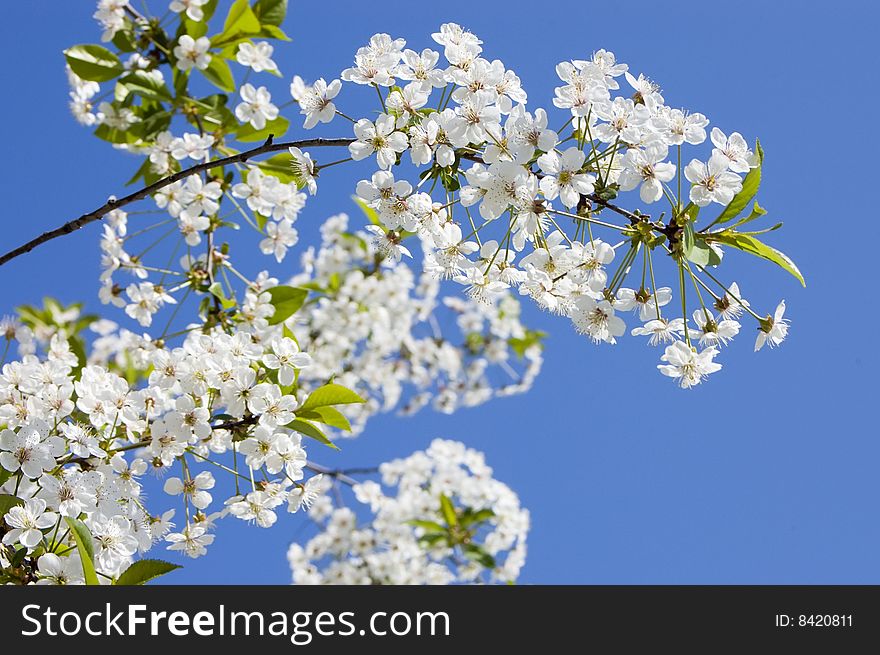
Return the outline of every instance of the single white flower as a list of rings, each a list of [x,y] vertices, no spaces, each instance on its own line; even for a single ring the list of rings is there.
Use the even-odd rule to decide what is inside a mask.
[[[685,168],[684,175],[692,184],[690,192],[690,200],[700,207],[706,206],[713,201],[726,206],[742,188],[742,180],[740,176],[728,169],[729,159],[724,155],[715,151],[706,164],[694,158]]]
[[[681,388],[689,388],[701,383],[706,376],[721,369],[722,365],[713,361],[714,357],[719,353],[715,346],[709,347],[698,353],[696,349],[681,341],[677,341],[671,345],[667,346],[661,360],[668,363],[658,365],[658,368],[663,375],[677,379]]]
[[[772,317],[768,316],[760,321],[758,334],[755,345],[755,352],[759,351],[765,344],[769,344],[771,348],[778,346],[782,343],[787,336],[789,327],[789,321],[784,319],[785,305],[784,299],[778,305]]]
[[[597,301],[587,295],[577,299],[571,314],[571,319],[578,332],[590,336],[595,343],[606,342],[612,344],[616,343],[616,337],[622,336],[625,331],[625,324],[623,320],[616,316],[612,305],[606,300]]]
[[[667,146],[652,146],[643,150],[639,149],[630,149],[624,157],[624,167],[619,176],[618,180],[621,190],[628,191],[640,185],[640,197],[643,202],[652,203],[663,197],[663,183],[668,182],[675,176],[676,169],[672,163],[664,161],[667,155]]]
[[[186,16],[193,21],[200,22],[204,19],[204,15],[202,7],[211,0],[172,0],[169,7],[170,11],[177,13],[185,12]]]
[[[294,383],[296,371],[312,365],[312,359],[308,353],[301,352],[297,343],[292,339],[283,337],[272,341],[272,352],[264,355],[262,361],[269,368],[278,371],[278,382],[283,386],[288,386]]]
[[[549,201],[559,196],[563,204],[570,209],[578,205],[581,195],[591,194],[594,190],[595,176],[580,172],[585,160],[585,153],[577,147],[570,147],[563,152],[561,156],[554,151],[548,152],[540,156],[537,161],[538,165],[546,175],[540,181],[540,190]]]
[[[760,164],[757,154],[752,151],[743,137],[737,132],[732,133],[729,137],[716,127],[711,130],[711,139],[714,146],[713,155],[717,153],[727,158],[730,170],[739,173],[748,173],[751,168],[756,168]]]
[[[288,512],[295,513],[302,508],[308,509],[323,491],[322,480],[324,475],[318,474],[309,479],[303,484],[298,483],[290,490],[288,498]]]
[[[336,107],[332,100],[336,97],[341,89],[341,82],[337,79],[332,80],[329,84],[321,77],[312,84],[307,86],[300,76],[294,76],[290,89],[291,96],[300,105],[300,113],[306,117],[303,125],[304,129],[310,129],[319,123],[329,123],[336,116]]]
[[[163,489],[165,493],[175,496],[183,494],[188,497],[196,508],[202,510],[208,507],[212,501],[212,497],[208,490],[212,489],[215,485],[215,481],[213,475],[207,471],[203,471],[197,475],[184,481],[176,477],[169,478],[165,481]]]
[[[267,88],[263,86],[256,88],[248,82],[241,87],[240,92],[242,102],[236,106],[235,114],[239,121],[248,123],[257,130],[265,129],[267,121],[271,121],[278,117],[279,110],[271,101],[271,96]]]
[[[177,60],[176,65],[179,70],[183,71],[187,71],[193,68],[200,70],[206,69],[210,63],[212,56],[208,51],[210,47],[210,40],[204,36],[194,39],[189,34],[184,34],[179,39],[177,44],[173,50],[173,55]]]
[[[45,500],[38,498],[26,500],[22,505],[13,507],[4,515],[4,520],[11,529],[4,535],[2,542],[7,545],[19,543],[29,550],[37,546],[43,538],[43,530],[49,529],[55,525],[58,515],[54,512],[46,511],[47,504]]]
[[[354,132],[357,140],[349,145],[350,154],[354,160],[359,161],[375,153],[379,167],[385,170],[390,169],[397,159],[397,154],[405,151],[408,146],[408,141],[406,136],[403,132],[395,131],[395,118],[387,114],[381,114],[374,123],[367,119],[360,119],[354,126]]]
[[[236,54],[236,60],[239,64],[251,68],[254,72],[271,71],[277,71],[277,66],[271,58],[273,53],[273,46],[265,41],[253,43],[247,42],[240,43]]]

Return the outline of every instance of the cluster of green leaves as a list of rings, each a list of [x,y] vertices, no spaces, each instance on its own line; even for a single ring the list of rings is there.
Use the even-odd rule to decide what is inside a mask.
[[[764,153],[760,143],[756,141],[755,151],[758,157],[759,165],[748,172],[743,181],[742,188],[716,218],[698,232],[695,227],[700,208],[690,204],[682,213],[683,223],[683,233],[681,241],[681,252],[687,260],[701,267],[719,265],[720,259],[717,252],[710,246],[714,243],[727,246],[775,263],[795,277],[805,287],[805,280],[795,263],[785,254],[759,240],[757,236],[777,230],[784,224],[779,222],[770,227],[754,231],[743,231],[739,229],[768,213],[755,201],[761,182]],[[752,210],[744,215],[750,204]]]
[[[132,111],[134,123],[126,129],[117,129],[104,125],[98,126],[94,135],[111,143],[147,145],[154,143],[158,134],[168,129],[176,117],[187,121],[193,130],[213,135],[216,149],[228,155],[238,152],[227,144],[227,137],[244,143],[265,141],[269,134],[279,137],[287,132],[290,122],[280,116],[261,130],[239,124],[230,108],[230,95],[238,90],[229,61],[235,59],[239,44],[257,39],[290,41],[280,26],[287,13],[287,0],[234,0],[221,24],[212,34],[211,24],[218,7],[218,0],[210,0],[203,8],[203,20],[193,22],[183,12],[170,28],[161,27],[159,19],[126,17],[124,26],[112,40],[115,52],[100,44],[75,45],[64,52],[66,60],[72,71],[82,79],[102,83],[115,82],[111,104],[115,109]],[[185,33],[195,39],[206,37],[210,39],[210,64],[203,70],[182,71],[177,68],[174,47]],[[291,181],[290,155],[278,155],[261,164],[264,171],[284,181]],[[222,92],[206,95],[195,95],[190,84],[193,75],[200,76]],[[142,179],[149,184],[159,179],[146,158],[128,184]],[[146,68],[130,71],[125,68],[121,58],[137,53],[147,62]],[[220,181],[225,177],[222,170],[211,171]],[[155,77],[152,71],[163,71],[163,78]],[[170,83],[164,70],[170,70]]]
[[[489,508],[477,510],[467,507],[456,507],[452,498],[442,493],[439,498],[440,508],[438,521],[420,520],[411,520],[409,524],[422,530],[423,534],[419,538],[419,543],[428,548],[445,547],[461,553],[465,558],[476,562],[488,569],[494,569],[496,565],[495,559],[479,542],[480,529],[488,526],[496,514]]]

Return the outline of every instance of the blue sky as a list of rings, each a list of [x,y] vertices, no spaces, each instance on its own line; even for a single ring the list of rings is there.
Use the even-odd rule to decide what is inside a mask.
[[[574,333],[565,321],[530,311],[530,323],[548,332],[545,369],[529,396],[501,400],[448,417],[428,411],[408,420],[384,415],[327,464],[372,464],[422,448],[436,435],[458,439],[485,451],[497,477],[516,489],[533,517],[524,583],[880,583],[877,461],[880,453],[875,417],[877,353],[868,340],[878,317],[873,291],[869,224],[877,181],[874,147],[864,136],[879,93],[868,78],[878,67],[871,32],[880,16],[872,3],[840,2],[830,12],[823,3],[742,2],[725,4],[558,2],[546,5],[511,2],[438,2],[425,5],[388,0],[341,12],[339,3],[295,3],[284,27],[294,40],[275,49],[284,77],[333,78],[349,64],[355,49],[379,30],[406,38],[413,49],[431,46],[430,34],[442,21],[458,21],[482,37],[487,57],[501,59],[521,76],[532,106],[551,107],[555,63],[605,48],[661,84],[668,103],[703,112],[722,129],[760,138],[766,153],[760,203],[786,226],[766,239],[796,259],[807,279],[807,289],[768,262],[731,256],[727,266],[751,302],[766,311],[785,297],[793,328],[782,349],[751,354],[751,329],[723,355],[724,371],[693,392],[682,392],[655,371],[657,352],[629,337],[615,347],[595,347]],[[99,40],[91,0],[60,3],[10,3],[3,14],[10,28],[0,46],[8,98],[0,110],[4,129],[3,185],[5,201],[2,251],[103,203],[110,193],[119,194],[137,164],[79,127],[68,114],[62,48]],[[97,309],[98,227],[94,225],[0,268],[0,313],[50,294]],[[273,529],[263,531],[228,520],[210,554],[172,576],[175,583],[284,583],[290,578],[284,554],[302,519],[285,515]],[[351,210],[348,198],[358,177],[341,166],[322,177],[321,192],[298,221],[306,236],[329,213]],[[356,93],[346,88],[337,105],[357,109]],[[858,224],[857,245],[839,228]],[[348,132],[339,120],[325,134]]]

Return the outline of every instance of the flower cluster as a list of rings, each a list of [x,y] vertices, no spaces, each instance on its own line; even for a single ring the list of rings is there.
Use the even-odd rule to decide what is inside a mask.
[[[368,401],[348,411],[357,434],[371,414],[401,406],[402,413],[411,414],[430,402],[438,410],[446,413],[485,402],[493,397],[527,392],[542,366],[540,334],[527,329],[520,320],[520,304],[512,294],[498,294],[485,304],[456,296],[439,297],[440,282],[428,273],[417,274],[402,261],[382,255],[368,232],[348,232],[348,216],[338,214],[322,224],[320,248],[308,248],[302,256],[302,271],[289,282],[294,286],[306,286],[321,293],[317,302],[303,308],[290,323],[299,343],[313,355],[313,364],[299,379],[304,386],[334,377],[338,382],[359,392]],[[459,339],[440,328],[454,320],[460,334]],[[518,354],[527,366],[518,373]]]
[[[280,26],[287,7],[234,2],[219,23],[220,2],[171,0],[165,20],[123,0],[98,0],[103,45],[76,45],[65,51],[72,114],[98,137],[142,161],[130,182],[146,187],[83,218],[104,221],[99,298],[153,333],[138,333],[51,301],[0,324],[0,337],[18,342],[20,360],[3,364],[0,374],[0,571],[3,581],[51,583],[116,579],[137,554],[162,541],[190,556],[202,555],[213,541],[215,521],[229,515],[266,527],[276,522],[278,508],[307,509],[327,530],[291,555],[296,581],[441,582],[514,579],[523,562],[528,518],[511,491],[494,480],[479,455],[453,442],[436,441],[427,452],[381,467],[396,496],[311,461],[304,438],[330,445],[340,433],[361,431],[370,415],[397,407],[407,414],[429,404],[445,412],[529,389],[541,365],[541,334],[522,325],[517,294],[566,319],[592,342],[613,344],[628,331],[664,348],[658,369],[687,389],[721,368],[718,355],[752,320],[757,330],[756,348],[779,346],[789,334],[784,301],[772,313],[760,311],[719,274],[724,253],[733,248],[775,263],[804,282],[794,262],[773,247],[750,224],[767,213],[756,201],[765,153],[740,134],[711,127],[705,115],[668,106],[658,85],[603,50],[558,64],[553,106],[563,114],[555,126],[545,108],[531,107],[519,76],[502,62],[485,56],[481,39],[455,23],[446,23],[431,37],[435,46],[413,51],[403,39],[376,33],[338,77],[307,82],[297,75],[280,92],[250,76],[281,75],[271,41],[287,38]],[[259,235],[257,249],[280,263],[299,240],[296,223],[325,170],[352,161],[375,162],[372,173],[353,186],[370,224],[351,228],[343,215],[324,224],[320,244],[301,253],[299,270],[249,272],[236,257],[246,242],[236,230],[247,224]],[[325,491],[347,479],[374,514],[370,527],[357,527],[356,513],[332,505]],[[138,477],[149,470],[164,476],[163,492],[179,504],[177,511],[148,511]],[[284,142],[290,103],[298,105],[303,130],[344,128],[344,134]],[[377,99],[378,114],[348,116],[342,102],[356,88]],[[311,154],[318,148],[343,148],[347,157],[324,162]],[[465,287],[465,296],[441,296],[444,279]],[[196,79],[220,90],[208,97],[191,89]],[[155,206],[141,211],[126,206],[149,195]],[[94,540],[94,558],[82,545]]]
[[[382,465],[379,470],[383,482],[368,481],[353,486],[357,501],[370,507],[370,521],[358,520],[358,513],[347,507],[335,507],[328,494],[318,496],[309,510],[309,515],[322,526],[321,532],[303,545],[293,543],[288,551],[294,584],[441,584],[515,581],[525,560],[529,513],[521,507],[517,495],[506,485],[492,477],[492,469],[486,465],[483,455],[459,442],[437,439],[425,450]]]
[[[191,334],[179,348],[167,349],[146,338],[128,340],[129,370],[149,371],[145,385],[134,389],[125,378],[103,366],[81,362],[60,330],[50,338],[44,358],[33,355],[3,365],[0,380],[0,463],[3,493],[18,500],[5,514],[4,546],[23,548],[28,555],[46,559],[48,570],[74,572],[70,530],[61,529],[62,519],[82,521],[94,538],[96,571],[107,579],[117,576],[138,552],[143,552],[162,539],[191,557],[201,555],[213,540],[213,521],[228,514],[266,527],[275,521],[274,509],[282,505],[295,512],[301,504],[307,460],[302,435],[289,427],[308,398],[294,387],[295,377],[312,362],[290,337],[271,334],[274,328],[258,332],[238,331],[228,334],[220,330]],[[179,530],[173,531],[175,510],[153,515],[146,509],[139,477],[148,470],[163,475],[179,468],[179,474],[165,479],[164,491],[182,502]],[[222,504],[212,497],[216,470],[230,472],[235,478],[235,489],[225,490]],[[230,451],[242,462],[232,469],[216,460]],[[136,457],[126,458],[126,451],[136,451]]]
[[[666,347],[659,370],[689,388],[722,367],[713,358],[741,329],[736,318],[745,311],[756,320],[757,344],[782,342],[787,328],[779,308],[774,317],[756,314],[734,285],[723,286],[708,269],[721,263],[722,244],[749,250],[740,239],[759,244],[760,254],[798,272],[785,257],[733,228],[710,228],[731,221],[750,200],[757,187],[745,189],[742,175],[758,181],[763,152],[752,150],[740,134],[711,129],[712,152],[707,161],[683,158],[682,148],[706,142],[709,120],[702,114],[668,107],[657,85],[641,75],[636,77],[608,51],[599,50],[589,59],[559,63],[556,72],[563,84],[556,89],[553,105],[571,113],[561,130],[550,130],[544,109],[527,112],[519,78],[497,61],[483,59],[481,41],[458,25],[445,23],[432,39],[443,47],[447,68],[438,69],[439,52],[405,50],[405,41],[378,34],[355,55],[356,66],[343,72],[342,80],[390,88],[379,119],[356,121],[350,153],[355,160],[375,155],[379,171],[357,185],[357,193],[377,214],[390,248],[399,248],[402,233],[416,232],[428,246],[425,269],[466,286],[471,296],[482,300],[510,287],[534,299],[540,307],[569,318],[575,328],[596,343],[614,343],[627,329],[621,314],[633,312],[642,323],[631,331]],[[692,315],[671,313],[672,287],[656,285],[652,252],[661,245],[676,263],[680,300],[685,309],[691,283],[700,307]],[[621,193],[637,189],[640,201],[649,205],[666,198],[673,216],[667,223],[639,211],[627,211],[610,202]],[[392,172],[407,149],[416,168],[425,168],[416,188]],[[713,203],[723,206],[722,215],[698,233],[693,226],[699,210]],[[445,203],[418,188],[431,179],[442,182]],[[593,228],[611,228],[618,234],[616,243],[593,236]],[[636,288],[624,286],[639,258],[642,276]],[[616,226],[595,216],[613,212],[629,220]],[[499,239],[480,239],[494,222],[500,223]],[[434,110],[428,99],[437,86],[445,89]],[[735,223],[734,228],[765,213],[756,203],[752,215]],[[452,218],[458,204],[468,220]],[[685,198],[682,193],[682,175],[690,185]],[[483,221],[476,225],[471,207]],[[621,91],[621,76],[629,91]],[[574,224],[568,231],[560,223]]]
[[[669,106],[658,85],[605,50],[555,66],[560,81],[551,103],[566,116],[555,130],[544,108],[526,109],[528,97],[516,72],[484,56],[482,40],[455,23],[445,23],[431,38],[438,48],[409,49],[405,40],[378,33],[356,52],[353,65],[336,78],[309,83],[294,75],[289,90],[307,130],[348,119],[354,138],[314,140],[313,145],[347,145],[351,160],[374,159],[378,171],[356,185],[357,195],[377,217],[369,228],[382,252],[397,259],[411,255],[408,239],[419,238],[424,270],[437,278],[455,280],[476,300],[492,304],[507,289],[532,298],[539,307],[568,318],[575,329],[594,342],[613,344],[627,332],[626,315],[632,312],[637,323],[629,331],[665,348],[658,370],[690,388],[721,367],[715,357],[740,331],[740,314],[754,320],[757,347],[780,344],[788,332],[782,304],[774,314],[756,312],[734,284],[723,284],[715,274],[726,248],[739,249],[775,262],[802,280],[791,259],[739,228],[767,213],[757,204],[743,217],[759,187],[763,154],[759,144],[752,148],[741,134],[710,127],[706,115]],[[321,165],[298,144],[264,162],[251,162],[230,179],[197,175],[164,187],[154,198],[174,218],[187,245],[196,246],[223,226],[216,211],[220,193],[230,197],[244,219],[263,234],[259,249],[280,261],[299,238],[293,224],[306,203],[301,188],[316,194],[319,170],[348,160]],[[175,136],[168,130],[122,143],[127,150],[150,153],[150,175],[172,173],[187,157],[201,162],[212,153],[229,154],[228,136],[248,141],[258,135],[283,132],[288,124],[267,87],[246,83],[234,112],[212,106],[196,124],[200,131]],[[135,108],[113,104],[92,115],[88,100],[98,88],[72,74],[74,108],[83,123],[96,122],[119,129],[143,118]],[[149,269],[121,246],[128,236],[106,226],[104,299],[120,303],[123,289],[109,280],[111,270],[130,267],[140,277]],[[146,327],[157,310],[174,298],[150,282],[127,286],[127,311]],[[345,85],[375,88],[381,113],[376,118],[352,118],[338,108]],[[267,42],[242,40],[233,60],[253,72],[278,70]],[[227,55],[182,35],[172,61],[178,69],[203,68],[200,59]],[[628,191],[646,208],[668,202],[668,209],[654,215],[619,204]],[[159,84],[163,79],[159,66],[130,57],[128,67],[141,66]],[[662,285],[661,274],[657,253],[672,263],[673,283]],[[721,212],[698,228],[698,222],[712,204]],[[108,29],[148,29],[134,19],[129,27],[103,22]],[[183,260],[180,275],[191,275],[192,258]],[[701,157],[686,156],[686,149],[704,146]],[[418,171],[418,184],[406,179],[411,166]],[[203,129],[207,120],[218,130]]]
[[[311,84],[295,75],[289,88],[306,130],[344,120],[352,122],[353,139],[335,141],[348,147],[351,160],[375,159],[377,172],[356,184],[357,195],[376,215],[369,228],[383,252],[397,259],[412,255],[406,241],[415,234],[423,246],[423,270],[438,278],[455,280],[476,300],[491,303],[509,289],[533,299],[539,307],[569,318],[574,328],[596,343],[614,344],[627,330],[625,315],[632,312],[638,322],[629,331],[665,348],[659,370],[689,388],[722,367],[714,358],[740,331],[740,313],[755,319],[756,347],[780,344],[789,329],[780,307],[774,314],[758,314],[733,284],[723,284],[714,273],[727,246],[772,260],[802,280],[792,261],[739,227],[767,213],[756,202],[750,215],[740,217],[758,191],[764,151],[751,147],[741,134],[712,127],[704,114],[668,106],[658,85],[604,50],[556,65],[559,84],[551,103],[568,117],[556,130],[544,108],[526,109],[528,97],[516,72],[483,55],[483,41],[456,23],[445,23],[431,36],[438,49],[409,50],[405,40],[378,33],[356,52],[353,65],[330,82],[322,78]],[[259,248],[280,261],[299,238],[293,224],[306,199],[298,187],[317,192],[316,178],[322,166],[297,145],[282,160],[252,164],[239,172],[241,182],[193,177],[160,190],[156,202],[176,219],[188,245],[197,245],[220,226],[214,205],[221,189],[244,201],[250,216],[239,206],[242,216],[265,235]],[[124,147],[149,150],[153,174],[165,174],[187,155],[199,161],[213,151],[229,153],[223,132],[206,133],[199,122],[199,134],[161,132],[149,143],[139,139]],[[242,85],[230,130],[243,140],[270,128],[275,135],[286,126],[267,86]],[[381,109],[377,118],[353,118],[337,109],[345,84],[376,89]],[[173,298],[145,282],[127,287],[129,313],[148,326],[153,312]],[[268,42],[239,43],[235,60],[252,71],[277,71]],[[202,68],[201,59],[223,55],[180,36],[174,60],[177,69]],[[646,207],[668,201],[669,219],[617,204],[629,191]],[[670,255],[675,283],[656,284],[655,254]],[[122,247],[105,238],[107,269],[132,264]],[[101,112],[96,121],[126,123],[130,108],[113,106]],[[720,213],[698,230],[699,211],[720,205]],[[96,89],[74,80],[74,96],[85,98]],[[686,158],[685,149],[705,145],[704,157]],[[224,128],[230,112],[204,115]],[[417,185],[405,180],[408,165],[419,171]],[[104,298],[123,290],[105,281]],[[141,276],[145,269],[138,258],[133,269]],[[125,27],[101,19],[108,30]],[[208,203],[192,202],[203,191]],[[147,75],[162,74],[147,64]]]

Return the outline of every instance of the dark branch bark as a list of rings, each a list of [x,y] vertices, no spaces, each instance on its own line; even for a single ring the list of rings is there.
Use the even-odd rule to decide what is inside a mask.
[[[355,139],[349,138],[336,138],[330,139],[320,138],[274,143],[271,135],[261,146],[224,158],[202,163],[173,174],[120,199],[111,198],[102,206],[41,235],[3,255],[0,259],[0,266],[48,241],[71,233],[89,224],[99,220],[112,211],[147,197],[167,186],[190,176],[215,167],[245,162],[252,158],[263,154],[285,150],[290,147],[312,147],[347,146]]]

